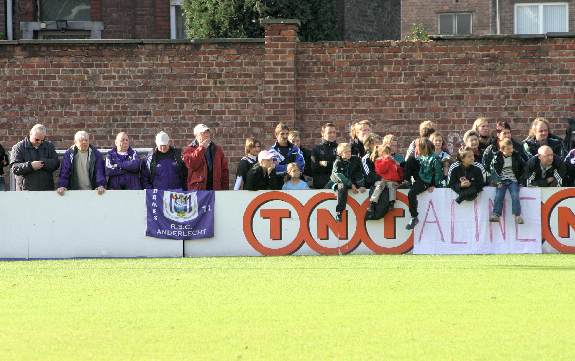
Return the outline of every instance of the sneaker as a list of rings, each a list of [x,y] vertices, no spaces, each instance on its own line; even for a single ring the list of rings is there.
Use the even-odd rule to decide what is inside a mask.
[[[336,220],[337,222],[341,222],[342,220],[342,212],[337,212],[336,216]]]
[[[417,225],[419,221],[417,217],[413,217],[410,222],[406,227],[407,230],[412,230]]]
[[[490,216],[489,221],[492,222],[499,222],[500,220],[500,216],[494,214]]]
[[[523,218],[519,215],[515,217],[515,223],[520,224],[524,224],[524,222]]]

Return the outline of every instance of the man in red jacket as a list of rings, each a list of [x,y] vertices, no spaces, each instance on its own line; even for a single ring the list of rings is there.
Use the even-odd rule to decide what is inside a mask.
[[[205,124],[198,124],[194,129],[195,140],[189,146],[185,148],[182,154],[183,161],[188,169],[187,186],[188,190],[229,190],[229,180],[228,163],[223,151],[222,147],[212,142],[210,130]]]

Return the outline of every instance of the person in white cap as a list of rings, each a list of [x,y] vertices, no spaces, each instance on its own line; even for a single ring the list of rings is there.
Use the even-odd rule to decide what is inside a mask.
[[[253,190],[251,191],[277,189],[280,185],[276,183],[278,178],[275,169],[277,162],[274,161],[274,153],[267,150],[259,151],[258,158],[258,163],[253,166],[248,172],[246,176],[246,181],[244,185],[244,190]]]
[[[224,154],[222,147],[214,143],[211,138],[210,128],[204,124],[199,124],[193,129],[195,139],[188,147],[184,148],[183,155],[183,159],[185,164],[188,169],[187,186],[188,190],[229,190],[229,179],[228,162]]]
[[[167,133],[161,131],[156,136],[156,146],[148,155],[142,165],[141,175],[142,177],[142,184],[145,189],[178,190],[186,190],[187,172],[187,168],[183,162],[180,149],[170,146],[170,139]]]

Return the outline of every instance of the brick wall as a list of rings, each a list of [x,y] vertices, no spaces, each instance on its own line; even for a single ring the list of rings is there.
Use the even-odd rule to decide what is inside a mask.
[[[344,0],[344,24],[343,28],[344,39],[348,41],[367,40],[395,40],[400,38],[401,16],[401,0]]]
[[[402,0],[401,9],[401,37],[403,38],[410,33],[411,28],[413,24],[418,23],[424,24],[427,31],[431,34],[438,34],[438,14],[452,12],[472,12],[472,25],[473,35],[485,35],[493,33],[495,31],[491,10],[493,1],[489,0],[436,0],[432,1],[422,0]]]
[[[347,140],[347,129],[351,122],[366,119],[372,120],[378,133],[396,133],[403,148],[416,135],[419,121],[433,119],[452,145],[459,145],[461,136],[478,116],[486,116],[492,120],[504,119],[511,123],[517,138],[524,137],[531,120],[536,116],[545,116],[552,122],[554,132],[563,135],[565,118],[575,115],[575,39],[496,39],[435,41],[427,43],[397,42],[361,42],[297,43],[297,23],[268,24],[266,41],[183,43],[109,43],[61,44],[45,42],[0,45],[0,143],[9,148],[27,134],[33,123],[42,122],[50,128],[49,137],[60,149],[69,146],[75,131],[83,128],[93,134],[93,142],[100,147],[111,147],[116,133],[123,130],[129,132],[136,147],[153,146],[154,134],[163,129],[170,133],[178,147],[191,141],[193,125],[203,121],[214,128],[217,142],[223,144],[233,170],[242,153],[245,136],[254,135],[270,145],[276,120],[284,120],[302,131],[302,143],[309,148],[319,141],[321,124],[331,120],[339,126],[339,140]]]
[[[514,12],[515,4],[522,3],[544,3],[547,1],[539,0],[500,0],[500,14],[501,30],[503,34],[514,34]],[[564,3],[568,3],[569,15],[569,29],[571,32],[575,31],[575,0],[561,0],[560,2]]]

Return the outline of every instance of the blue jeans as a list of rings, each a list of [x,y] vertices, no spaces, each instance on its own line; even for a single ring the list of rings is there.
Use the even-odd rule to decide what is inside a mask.
[[[497,187],[495,196],[493,212],[496,216],[501,216],[506,191],[509,189],[509,192],[511,196],[512,204],[512,211],[513,215],[517,216],[521,215],[521,208],[520,201],[519,197],[520,187],[518,183],[510,180],[503,180]]]

